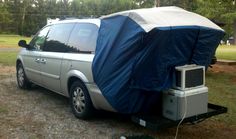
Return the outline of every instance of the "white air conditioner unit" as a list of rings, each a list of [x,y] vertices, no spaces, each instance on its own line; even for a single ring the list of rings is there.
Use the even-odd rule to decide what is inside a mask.
[[[173,82],[173,88],[181,90],[186,90],[193,89],[206,86],[205,85],[205,68],[206,67],[193,64],[194,65],[187,65],[175,67],[175,80]]]

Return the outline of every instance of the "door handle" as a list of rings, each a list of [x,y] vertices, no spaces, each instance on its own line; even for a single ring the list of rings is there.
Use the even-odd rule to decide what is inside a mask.
[[[40,58],[36,58],[35,61],[36,63],[40,63]]]
[[[44,64],[46,64],[46,59],[41,59],[41,63]]]

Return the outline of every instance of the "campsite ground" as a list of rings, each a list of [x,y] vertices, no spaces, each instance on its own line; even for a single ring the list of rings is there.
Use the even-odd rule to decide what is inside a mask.
[[[22,90],[17,87],[15,75],[15,64],[16,54],[19,49],[14,45],[18,38],[14,39],[16,36],[7,41],[0,36],[0,139],[11,138],[31,138],[35,139],[40,138],[93,138],[103,139],[118,138],[122,135],[128,136],[137,135],[148,135],[156,138],[165,139],[174,138],[176,128],[163,129],[163,130],[157,132],[142,128],[132,123],[129,118],[125,118],[121,115],[104,112],[95,115],[93,119],[89,121],[85,121],[77,119],[72,115],[67,98],[61,96],[44,89],[36,86],[29,90]],[[184,125],[180,127],[179,134],[179,138],[183,138],[187,139],[192,138],[199,139],[222,139],[220,138],[234,139],[236,135],[236,73],[236,65],[225,65],[215,64],[207,73],[206,77],[209,90],[209,102],[228,107],[228,113],[210,118],[203,122],[196,125]],[[236,59],[235,54],[229,56]],[[222,53],[224,58],[228,53]],[[226,46],[220,49],[231,48]]]
[[[0,138],[35,138],[99,138],[103,139],[106,138],[118,138],[122,135],[130,136],[133,135],[148,135],[157,138],[166,139],[173,138],[175,134],[176,128],[163,129],[163,130],[156,132],[145,129],[134,124],[127,118],[127,119],[117,114],[102,112],[98,114],[90,121],[85,121],[77,119],[73,116],[69,107],[68,101],[66,98],[39,87],[35,86],[30,90],[22,90],[17,87],[15,75],[15,67],[11,66],[5,66],[1,64],[0,69]],[[209,98],[210,102],[229,107],[229,112],[220,116],[216,116],[196,125],[184,125],[180,127],[179,134],[179,138],[212,139],[222,139],[220,138],[234,139],[236,135],[236,101],[235,103],[236,96],[235,92],[236,88],[236,66],[220,65],[215,65],[207,74],[207,83],[210,89]]]

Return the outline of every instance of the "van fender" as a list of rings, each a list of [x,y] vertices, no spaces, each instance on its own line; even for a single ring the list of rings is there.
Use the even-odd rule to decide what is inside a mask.
[[[73,77],[77,77],[78,78],[85,83],[89,82],[86,76],[81,72],[77,70],[73,70],[69,71],[67,75],[68,75],[67,78],[68,76],[67,80],[68,82],[70,78]]]
[[[66,83],[67,83],[65,87],[65,91],[67,92],[66,95],[69,96],[69,91],[70,83],[69,83],[72,78],[76,78],[80,80],[85,84],[89,82],[89,81],[85,75],[80,71],[76,70],[70,70],[67,74],[66,78],[67,76]]]

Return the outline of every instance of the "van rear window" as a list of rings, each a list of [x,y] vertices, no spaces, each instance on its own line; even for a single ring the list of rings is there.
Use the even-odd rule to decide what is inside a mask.
[[[95,51],[96,43],[98,32],[98,26],[94,25],[96,24],[86,23],[77,23],[70,36],[69,43],[68,41],[69,50],[70,52],[85,53],[90,53]]]

